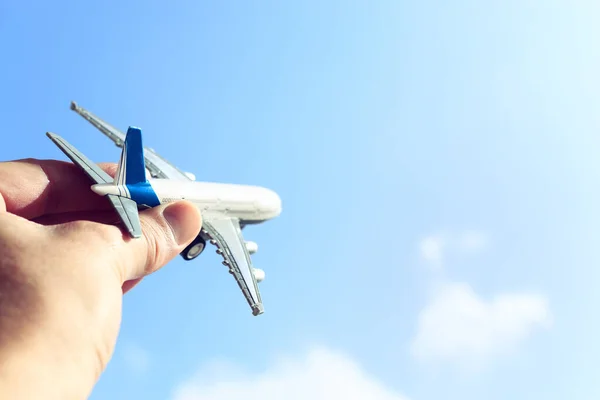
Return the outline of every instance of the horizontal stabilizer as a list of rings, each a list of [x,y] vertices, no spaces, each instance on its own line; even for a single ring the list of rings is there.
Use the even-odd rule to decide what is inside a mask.
[[[108,197],[117,212],[130,235],[134,238],[138,238],[141,237],[142,233],[137,204],[134,200],[124,197],[113,195],[108,195]]]
[[[96,183],[107,183],[112,182],[112,178],[104,171],[92,162],[69,143],[60,136],[50,132],[45,133],[63,152],[72,162],[78,166]]]
[[[108,183],[112,182],[112,178],[104,171],[61,137],[48,131],[47,135],[73,163],[79,167],[97,184]],[[132,237],[137,238],[142,234],[137,205],[133,200],[126,198],[113,195],[108,195],[109,199],[129,233]]]

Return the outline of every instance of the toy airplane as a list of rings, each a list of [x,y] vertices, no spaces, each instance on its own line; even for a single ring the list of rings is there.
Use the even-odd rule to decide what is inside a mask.
[[[141,129],[129,127],[126,135],[72,102],[70,107],[95,126],[123,150],[115,178],[111,177],[58,135],[48,132],[47,136],[77,165],[95,182],[90,188],[96,193],[108,198],[131,236],[136,239],[142,235],[138,210],[184,199],[196,204],[202,213],[203,221],[202,229],[197,237],[180,255],[186,260],[196,259],[203,251],[207,241],[217,247],[217,253],[223,257],[223,263],[236,280],[255,316],[263,313],[264,309],[257,283],[264,279],[264,272],[252,266],[250,255],[257,251],[257,243],[244,241],[241,230],[246,225],[262,223],[281,214],[281,200],[277,194],[265,188],[252,186],[202,182],[196,182],[193,174],[181,172],[151,149],[143,147]]]

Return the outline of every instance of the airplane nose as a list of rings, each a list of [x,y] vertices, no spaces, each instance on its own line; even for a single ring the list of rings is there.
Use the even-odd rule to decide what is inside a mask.
[[[282,203],[281,199],[278,194],[273,191],[268,189],[264,189],[261,194],[261,198],[260,205],[261,203],[261,208],[273,218],[281,214],[282,208]]]

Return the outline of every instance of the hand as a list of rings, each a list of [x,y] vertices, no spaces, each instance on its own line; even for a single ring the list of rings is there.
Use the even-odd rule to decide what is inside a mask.
[[[75,165],[59,161],[30,159],[0,163],[0,398],[23,399],[86,399],[112,355],[120,326],[123,294],[146,276],[156,271],[180,253],[200,233],[201,219],[198,209],[189,202],[180,202],[139,212],[144,236],[134,240],[121,230],[119,220],[109,201],[92,192],[90,188],[92,182]],[[116,164],[103,164],[101,168],[114,177]]]

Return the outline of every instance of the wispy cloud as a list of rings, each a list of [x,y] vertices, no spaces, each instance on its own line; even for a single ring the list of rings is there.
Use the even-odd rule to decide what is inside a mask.
[[[512,352],[536,330],[549,327],[552,321],[548,300],[540,294],[514,293],[504,293],[487,300],[476,294],[470,285],[463,283],[443,283],[435,291],[429,303],[420,313],[416,335],[411,345],[411,352],[417,360],[424,362],[450,362],[468,368],[479,367],[496,357]]]
[[[489,246],[489,239],[487,234],[483,232],[475,230],[453,233],[439,233],[428,235],[422,238],[418,245],[419,254],[422,260],[431,267],[439,269],[443,267],[447,259],[448,254],[451,253],[466,255],[472,255],[483,251]]]
[[[457,242],[456,244],[458,249],[463,252],[473,254],[485,250],[488,246],[489,242],[489,238],[485,233],[477,231],[467,231],[460,234],[457,238]]]
[[[443,277],[438,275],[431,281],[432,293],[431,298],[419,315],[416,332],[410,347],[412,355],[419,361],[425,363],[449,363],[470,369],[480,367],[499,356],[516,350],[518,346],[537,330],[551,326],[552,320],[548,299],[543,295],[536,293],[503,293],[485,297],[477,294],[469,283],[453,282],[445,277],[451,268],[449,254],[469,256],[485,251],[490,245],[489,236],[482,232],[473,230],[458,233],[429,235],[420,241],[419,250],[422,260],[428,264],[445,270]]]
[[[303,400],[307,399],[316,400],[344,399],[355,400],[407,400],[407,398],[385,386],[367,373],[353,360],[346,355],[323,348],[317,348],[298,358],[283,358],[274,363],[265,371],[258,373],[245,372],[238,366],[222,362],[209,363],[202,367],[196,376],[176,389],[172,397],[173,400],[235,400],[239,399],[258,400]]]
[[[445,237],[441,235],[430,235],[422,239],[419,244],[419,250],[421,258],[428,263],[436,267],[441,267],[442,265],[446,243]]]
[[[125,343],[122,352],[122,356],[125,363],[131,372],[135,374],[142,374],[146,372],[150,366],[150,354],[144,349],[135,343],[127,342],[129,343]]]

